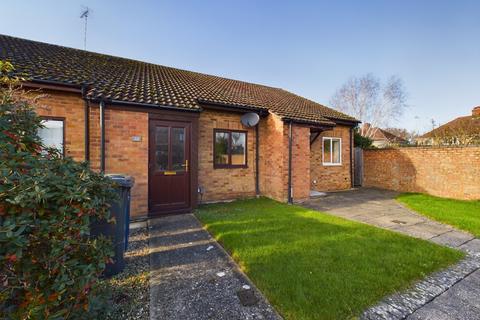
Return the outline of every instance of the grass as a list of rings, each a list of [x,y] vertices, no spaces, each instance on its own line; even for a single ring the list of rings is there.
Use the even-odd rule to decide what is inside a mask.
[[[480,200],[467,201],[436,197],[424,194],[412,193],[405,193],[398,196],[397,200],[413,210],[421,214],[438,221],[444,223],[457,227],[459,229],[470,232],[477,237],[480,237]]]
[[[434,271],[452,264],[462,257],[462,253],[424,241],[296,206],[284,204],[265,198],[202,206],[196,214],[206,227],[226,249],[285,319],[347,319],[356,318],[363,310],[379,301],[386,295],[405,288],[413,282]]]

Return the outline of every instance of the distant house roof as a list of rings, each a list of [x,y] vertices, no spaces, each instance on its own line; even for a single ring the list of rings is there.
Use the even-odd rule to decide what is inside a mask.
[[[385,141],[391,143],[406,143],[409,142],[405,139],[393,134],[389,132],[384,129],[378,128],[373,128],[373,133],[371,137],[370,138],[374,141]],[[371,125],[367,123],[365,125],[364,123],[364,128],[367,128]]]
[[[471,135],[472,136],[480,134],[480,105],[472,109],[472,115],[460,117],[457,118],[424,134],[421,138],[449,137],[454,137],[460,135],[467,136]]]
[[[117,101],[144,104],[159,108],[167,107],[200,112],[202,104],[221,104],[233,108],[238,107],[271,111],[284,119],[320,125],[334,125],[336,121],[358,122],[355,118],[289,92],[282,89],[209,75],[123,58],[12,37],[0,34],[0,59],[11,61],[19,74],[25,74],[32,81],[46,81],[74,85],[88,85],[87,97],[93,100]]]
[[[374,132],[373,140],[386,140],[390,142],[391,143],[404,143],[408,142],[407,140],[391,133],[383,129],[379,128],[378,127],[375,133]]]

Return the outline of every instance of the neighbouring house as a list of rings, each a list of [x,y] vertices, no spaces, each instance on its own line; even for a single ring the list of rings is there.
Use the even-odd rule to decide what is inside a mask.
[[[281,201],[301,201],[308,198],[311,190],[322,191],[348,189],[352,184],[352,130],[359,122],[354,118],[282,89],[193,72],[117,57],[12,37],[0,34],[0,59],[11,61],[17,72],[27,78],[23,88],[39,88],[45,95],[37,111],[44,119],[45,128],[39,134],[47,144],[62,148],[64,154],[80,161],[87,160],[94,169],[110,173],[120,173],[132,175],[136,181],[132,193],[132,215],[137,218],[162,214],[191,211],[200,202],[218,201],[261,195]],[[256,113],[259,117],[258,125],[245,127],[241,122],[241,116],[247,113]]]
[[[365,123],[361,128],[360,133],[364,136],[368,137],[373,140],[372,144],[374,147],[381,148],[392,146],[404,145],[408,144],[408,140],[393,134],[384,129],[379,128],[371,126],[369,123]]]
[[[459,117],[426,133],[416,140],[418,144],[427,145],[480,145],[480,105],[472,109],[471,115]]]

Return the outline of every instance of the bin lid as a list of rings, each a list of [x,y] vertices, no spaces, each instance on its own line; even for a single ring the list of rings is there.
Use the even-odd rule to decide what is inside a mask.
[[[129,187],[129,188],[133,187],[135,179],[131,176],[123,174],[106,174],[106,176],[110,178],[116,183],[122,187]]]

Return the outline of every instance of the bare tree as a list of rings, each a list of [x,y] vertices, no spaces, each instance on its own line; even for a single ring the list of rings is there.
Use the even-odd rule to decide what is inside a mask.
[[[388,127],[392,122],[398,120],[402,115],[407,106],[406,102],[407,98],[403,82],[398,76],[391,76],[383,85],[379,79],[371,74],[367,74],[360,77],[352,77],[334,94],[330,102],[331,106],[339,110],[355,117],[365,123],[369,123],[371,126],[362,126],[360,133],[364,136],[369,137],[373,137],[377,128],[382,127]]]

